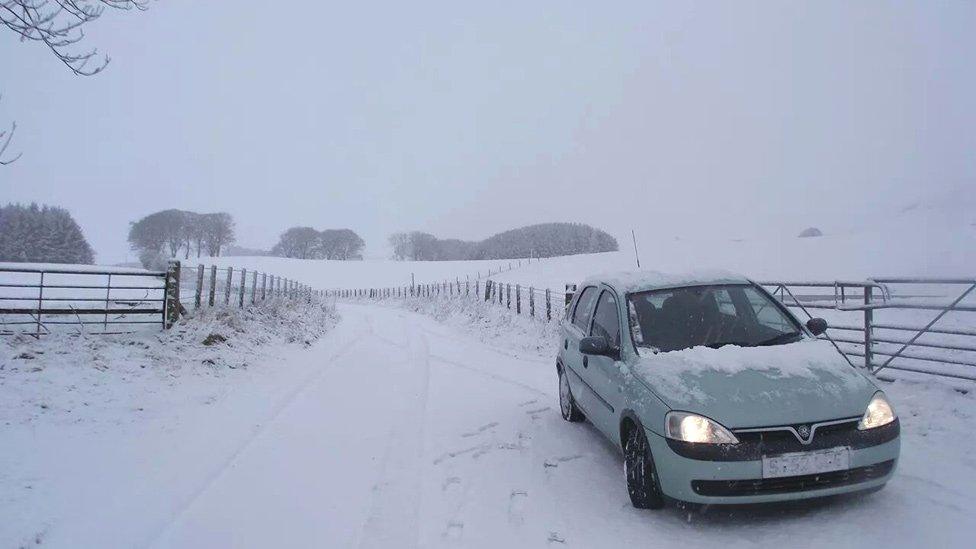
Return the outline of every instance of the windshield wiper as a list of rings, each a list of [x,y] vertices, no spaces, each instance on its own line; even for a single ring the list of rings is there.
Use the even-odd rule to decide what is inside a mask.
[[[768,346],[791,342],[796,338],[802,336],[802,332],[796,331],[795,332],[783,333],[756,344],[753,346]]]

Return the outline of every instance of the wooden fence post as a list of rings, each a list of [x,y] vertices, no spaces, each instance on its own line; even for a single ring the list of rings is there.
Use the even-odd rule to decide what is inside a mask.
[[[517,315],[521,315],[521,309],[520,286],[518,283],[516,286],[516,311]]]
[[[227,276],[225,288],[225,305],[229,305],[232,287],[232,282],[233,268],[228,266],[227,271]]]
[[[547,322],[552,320],[551,309],[551,298],[550,289],[546,288],[545,292],[546,310],[546,314]]]
[[[486,280],[485,284],[484,301],[488,302],[490,298],[490,293],[492,282],[491,280]]]
[[[241,269],[240,283],[239,294],[238,298],[239,308],[243,308],[246,289],[246,269]]]
[[[181,309],[180,296],[180,283],[181,265],[179,261],[170,261],[167,268],[165,282],[164,325],[166,329],[171,328],[179,318]],[[37,315],[40,319],[40,308]]]
[[[506,308],[511,309],[511,287],[510,283],[509,283],[505,285],[506,287],[506,292],[505,290],[506,298]]]
[[[217,277],[217,269],[216,265],[212,265],[211,268],[210,284],[208,300],[208,304],[211,308],[215,305],[215,301]]]
[[[530,316],[534,318],[535,316],[535,301],[534,297],[535,293],[534,288],[530,286],[529,291],[529,302]]]
[[[258,272],[254,270],[252,277],[251,303],[254,304],[257,300],[257,288]]]
[[[194,302],[195,309],[199,309],[202,303],[202,291],[204,280],[204,266],[202,265],[198,265],[196,283]]]

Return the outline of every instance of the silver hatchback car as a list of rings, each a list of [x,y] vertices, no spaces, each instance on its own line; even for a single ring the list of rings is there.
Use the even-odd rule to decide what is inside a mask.
[[[880,488],[892,477],[900,452],[899,421],[885,395],[870,378],[846,363],[830,343],[817,338],[828,326],[821,318],[802,323],[767,291],[744,277],[725,273],[680,276],[635,271],[585,280],[569,305],[561,327],[561,346],[557,359],[561,413],[566,421],[588,420],[623,451],[628,492],[634,507],[659,508],[669,499],[704,504],[758,503],[818,497]]]

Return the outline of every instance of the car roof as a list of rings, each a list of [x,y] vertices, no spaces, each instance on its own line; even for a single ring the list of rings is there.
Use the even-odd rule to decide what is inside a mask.
[[[675,274],[646,270],[638,271],[625,271],[605,273],[586,278],[579,287],[583,288],[590,285],[605,284],[611,287],[619,294],[625,294],[643,291],[691,286],[730,284],[752,284],[747,277],[736,273],[725,271],[702,271],[687,273]]]

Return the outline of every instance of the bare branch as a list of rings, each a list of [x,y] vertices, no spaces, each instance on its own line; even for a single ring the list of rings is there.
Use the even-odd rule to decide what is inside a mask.
[[[13,122],[9,131],[7,130],[0,130],[0,166],[3,166],[11,164],[21,157],[21,152],[11,158],[5,158],[6,153],[17,127],[16,122]]]
[[[106,67],[110,60],[107,56],[100,59],[96,48],[80,52],[71,52],[69,48],[84,39],[83,26],[101,16],[106,7],[122,10],[145,10],[148,6],[148,0],[0,0],[0,23],[20,35],[22,41],[34,41],[44,43],[53,54],[75,74],[81,76],[89,76],[99,73]]]

